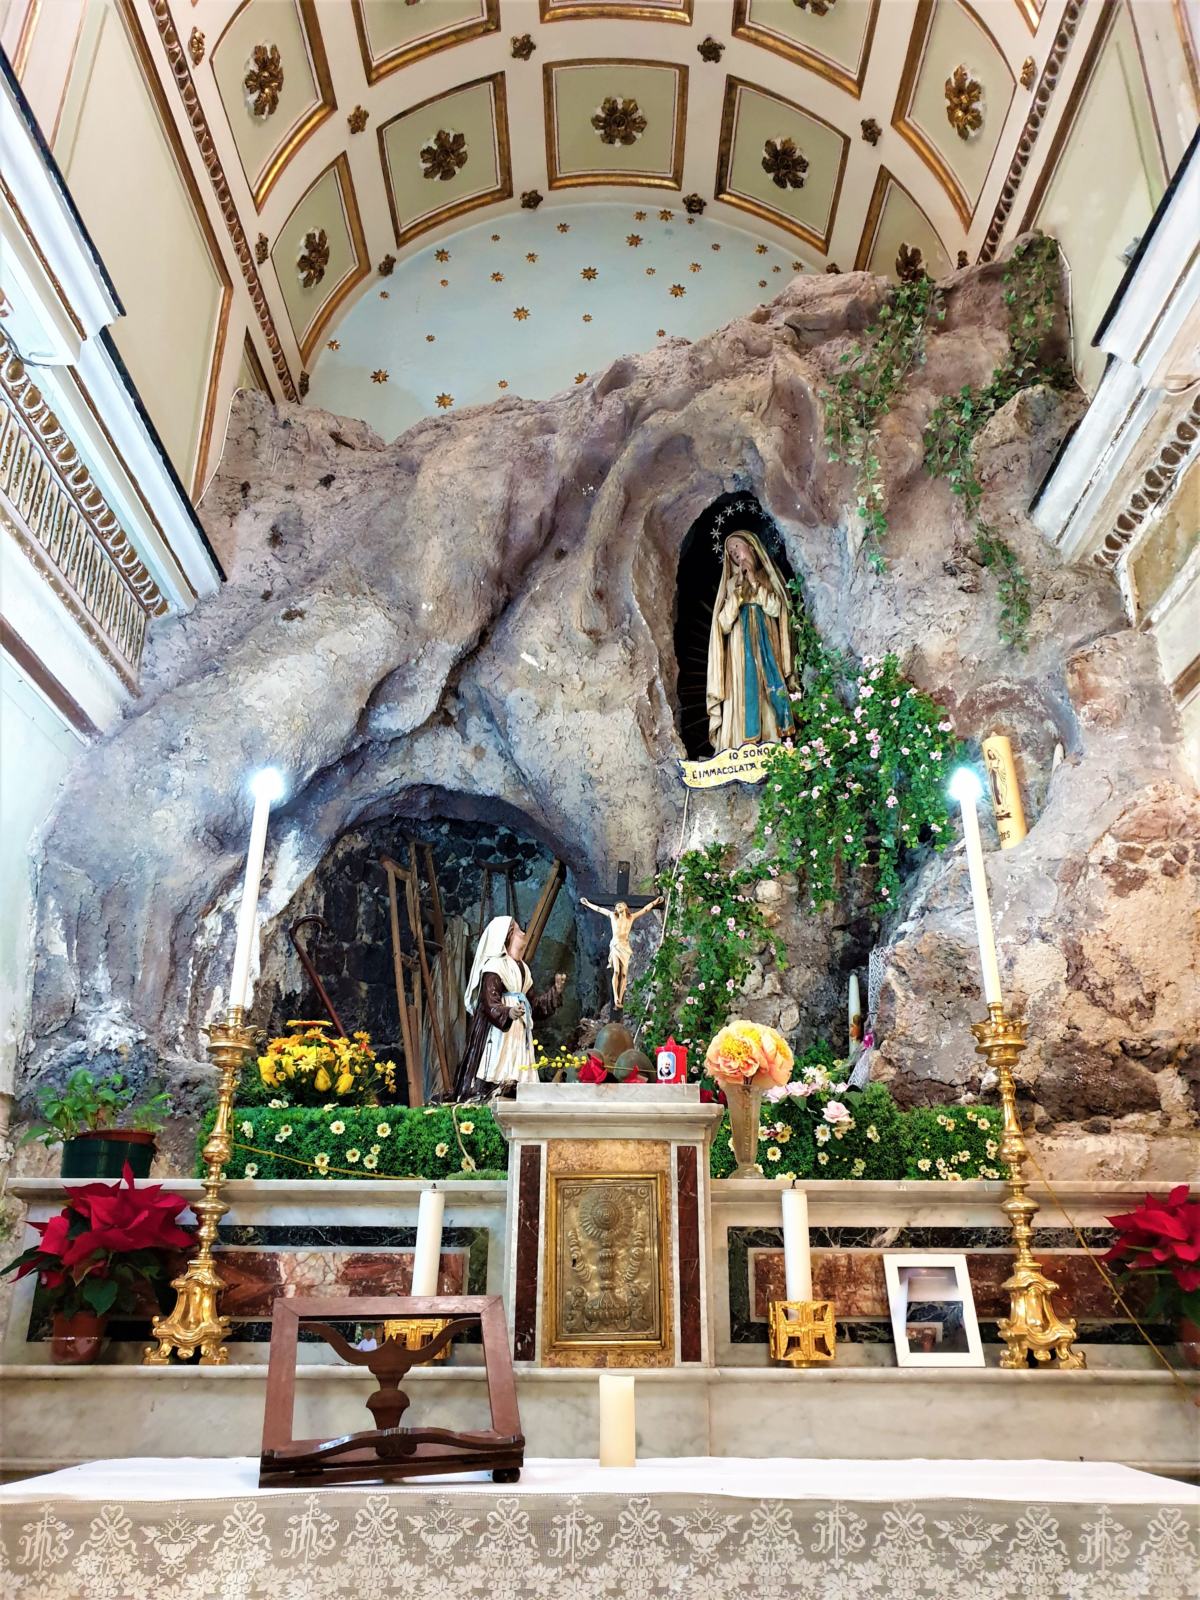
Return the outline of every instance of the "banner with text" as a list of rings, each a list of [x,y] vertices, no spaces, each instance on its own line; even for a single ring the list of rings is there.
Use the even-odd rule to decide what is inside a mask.
[[[683,760],[679,763],[684,783],[688,788],[705,788],[721,786],[732,782],[759,783],[765,778],[767,764],[777,745],[772,743],[762,746],[750,744],[726,751],[705,760]]]

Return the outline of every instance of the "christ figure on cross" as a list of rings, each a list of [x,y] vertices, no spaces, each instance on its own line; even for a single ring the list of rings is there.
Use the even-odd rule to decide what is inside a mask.
[[[630,938],[633,922],[664,903],[660,897],[653,899],[636,911],[631,911],[625,899],[619,900],[611,908],[596,904],[581,896],[579,904],[609,918],[612,934],[609,949],[609,964],[614,1007],[619,1013],[622,1009],[628,978],[628,968],[632,953]]]

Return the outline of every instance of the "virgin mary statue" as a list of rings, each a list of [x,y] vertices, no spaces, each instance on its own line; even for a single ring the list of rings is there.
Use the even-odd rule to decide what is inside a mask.
[[[775,743],[795,730],[789,691],[792,685],[792,655],[788,616],[788,599],[784,583],[756,535],[741,530],[730,534],[723,547],[722,573],[711,623],[707,671],[707,705],[711,743],[715,753],[745,745]]]

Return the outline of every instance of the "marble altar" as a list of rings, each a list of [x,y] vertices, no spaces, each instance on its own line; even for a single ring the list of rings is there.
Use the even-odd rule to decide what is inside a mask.
[[[491,1482],[429,1479],[413,1485],[312,1491],[257,1489],[254,1459],[102,1461],[0,1489],[0,1512],[14,1592],[145,1595],[217,1592],[252,1597],[287,1594],[354,1600],[366,1593],[600,1597],[620,1593],[711,1596],[838,1595],[985,1594],[1032,1600],[1101,1593],[1109,1600],[1186,1600],[1192,1593],[1200,1490],[1118,1466],[1041,1461],[895,1462],[699,1459],[642,1462],[632,1469],[600,1469],[594,1460],[529,1460],[518,1484],[499,1492]]]

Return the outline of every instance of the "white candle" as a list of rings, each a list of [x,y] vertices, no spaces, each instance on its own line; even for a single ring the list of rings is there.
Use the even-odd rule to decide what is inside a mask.
[[[852,973],[849,978],[848,995],[848,1017],[849,1037],[853,1041],[855,1037],[854,1029],[856,1021],[862,1021],[862,1010],[859,981],[856,973]]]
[[[415,1296],[435,1296],[438,1292],[444,1201],[444,1194],[435,1188],[430,1188],[422,1192],[419,1204],[417,1230],[412,1275],[411,1294]]]
[[[782,1191],[785,1282],[785,1297],[787,1301],[812,1301],[812,1290],[807,1197],[805,1190],[794,1185]]]
[[[230,988],[230,1007],[247,1008],[249,998],[251,953],[254,939],[268,820],[271,804],[283,795],[283,782],[278,772],[268,768],[256,774],[251,784],[255,800],[237,928],[235,952]]]
[[[990,908],[987,882],[978,822],[977,803],[982,793],[982,787],[976,774],[970,768],[960,768],[954,775],[950,787],[950,793],[960,806],[982,971],[984,996],[988,1005],[1002,1003],[1000,980]]]
[[[633,1467],[636,1463],[635,1379],[631,1376],[602,1373],[599,1377],[599,1463],[601,1467]]]

